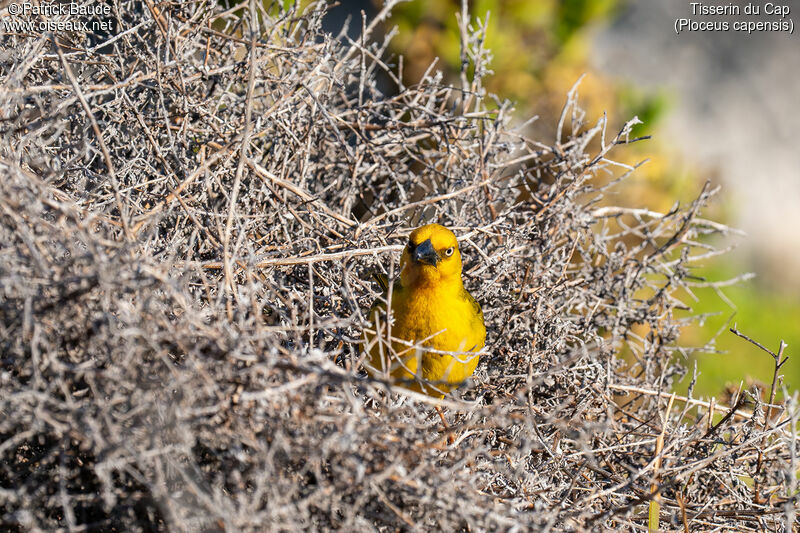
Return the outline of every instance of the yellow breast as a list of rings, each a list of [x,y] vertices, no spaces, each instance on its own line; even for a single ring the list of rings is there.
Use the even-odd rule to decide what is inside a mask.
[[[416,391],[439,397],[457,387],[473,374],[479,359],[477,352],[483,348],[485,340],[485,328],[479,304],[463,288],[459,279],[459,285],[406,289],[397,284],[392,294],[392,324],[387,326],[383,305],[374,305],[371,311],[373,323],[382,330],[381,339],[386,339],[389,328],[393,342],[376,342],[374,336],[367,335],[367,343],[372,345],[369,351],[371,371],[374,375],[388,375],[400,385]]]

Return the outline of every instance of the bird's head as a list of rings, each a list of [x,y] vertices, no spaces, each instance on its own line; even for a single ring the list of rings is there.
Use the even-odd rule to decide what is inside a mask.
[[[403,285],[409,287],[452,282],[461,280],[462,263],[457,240],[452,231],[438,224],[428,224],[418,228],[411,233],[401,260],[401,277]]]

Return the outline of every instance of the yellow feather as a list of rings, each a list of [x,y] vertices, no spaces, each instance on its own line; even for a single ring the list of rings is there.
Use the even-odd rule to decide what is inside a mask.
[[[461,258],[456,237],[449,229],[437,224],[430,224],[416,229],[410,236],[402,257],[400,278],[390,288],[387,281],[384,296],[375,302],[369,312],[374,327],[381,335],[365,332],[365,339],[369,357],[368,371],[374,376],[387,377],[401,386],[437,397],[456,388],[472,375],[478,363],[478,352],[483,348],[486,335],[482,311],[476,300],[464,289],[461,276]],[[391,319],[387,324],[386,303],[391,298]]]

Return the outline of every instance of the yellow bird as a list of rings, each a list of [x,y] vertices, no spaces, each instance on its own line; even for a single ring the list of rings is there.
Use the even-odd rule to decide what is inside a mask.
[[[378,279],[386,293],[372,305],[368,315],[380,337],[372,333],[365,333],[369,360],[366,368],[373,376],[390,378],[408,389],[439,397],[456,388],[472,375],[478,363],[478,353],[484,346],[486,333],[481,306],[464,287],[461,278],[462,262],[457,240],[452,231],[438,224],[428,224],[418,228],[411,233],[401,258],[399,279],[393,284],[390,291],[385,277]],[[387,321],[386,302],[391,297],[391,320]]]

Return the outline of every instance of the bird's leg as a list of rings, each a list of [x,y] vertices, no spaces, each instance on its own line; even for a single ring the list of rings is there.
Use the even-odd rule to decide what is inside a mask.
[[[435,408],[440,418],[444,428],[444,431],[448,433],[447,439],[448,445],[454,444],[455,440],[455,434],[451,431],[449,426],[444,415],[443,411],[440,406],[436,405]]]

